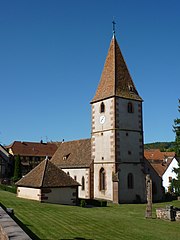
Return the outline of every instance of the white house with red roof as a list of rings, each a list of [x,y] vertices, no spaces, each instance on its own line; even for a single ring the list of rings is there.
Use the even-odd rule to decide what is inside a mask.
[[[145,150],[144,153],[145,157],[153,168],[161,178],[162,180],[162,185],[167,193],[171,184],[172,179],[176,179],[177,175],[176,174],[173,170],[174,168],[178,168],[178,160],[176,156],[175,152],[162,152],[158,149],[152,149],[148,150]]]

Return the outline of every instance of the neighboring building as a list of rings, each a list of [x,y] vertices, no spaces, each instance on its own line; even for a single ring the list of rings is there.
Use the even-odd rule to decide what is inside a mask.
[[[12,166],[10,164],[9,157],[10,157],[8,152],[1,144],[0,147],[0,180],[4,180],[3,179],[8,177],[12,174],[11,172]]]
[[[145,150],[144,153],[145,157],[156,172],[162,180],[162,184],[165,189],[166,192],[168,192],[172,179],[176,179],[176,175],[173,171],[174,168],[178,168],[178,161],[175,152],[162,152],[158,149],[152,149],[150,150]]]
[[[36,200],[42,202],[55,203],[73,205],[77,205],[78,193],[78,188],[79,184],[64,172],[47,159],[44,160],[30,172],[16,183],[17,187],[17,196],[23,198],[31,199]]]
[[[11,156],[11,160],[13,161],[15,157],[15,156],[19,155],[21,160],[22,168],[22,175],[24,175],[30,171],[36,166],[43,160],[48,156],[49,160],[51,158],[57,149],[58,148],[57,144],[49,142],[48,143],[40,142],[28,142],[14,141],[11,145],[7,146],[6,147],[6,148]]]

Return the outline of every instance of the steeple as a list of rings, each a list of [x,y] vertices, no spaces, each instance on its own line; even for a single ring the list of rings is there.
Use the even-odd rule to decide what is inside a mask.
[[[137,100],[142,101],[142,99],[139,95],[134,84],[129,72],[118,44],[115,35],[115,30],[114,26],[115,22],[113,20],[113,36],[110,45],[108,53],[106,59],[104,67],[98,87],[95,95],[91,103],[96,102],[107,98],[114,97],[121,97],[123,98]]]

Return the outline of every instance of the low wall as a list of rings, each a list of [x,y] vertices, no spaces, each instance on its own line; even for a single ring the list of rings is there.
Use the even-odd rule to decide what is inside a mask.
[[[21,239],[26,240],[31,240],[31,239],[20,227],[1,207],[0,206],[0,239],[3,240],[10,240],[8,239],[19,240]]]
[[[175,208],[172,206],[168,206],[165,208],[160,208],[156,209],[156,215],[158,219],[161,219],[173,221],[180,221],[180,210],[179,208]]]

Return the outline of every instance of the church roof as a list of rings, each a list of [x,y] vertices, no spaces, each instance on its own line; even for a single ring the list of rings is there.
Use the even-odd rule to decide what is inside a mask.
[[[91,139],[82,139],[80,140],[71,141],[67,142],[62,142],[57,150],[53,156],[51,160],[55,165],[62,168],[81,167],[89,167],[91,163]]]
[[[37,188],[56,187],[62,187],[77,186],[79,185],[74,179],[69,176],[62,170],[53,164],[50,160],[46,159],[43,161],[37,166],[22,178],[17,182],[16,183],[17,186],[21,186],[28,187]]]
[[[106,59],[104,67],[98,87],[95,95],[92,101],[92,103],[98,101],[111,97],[115,96],[125,98],[142,101],[142,99],[139,95],[134,84],[129,72],[126,64],[120,49],[115,36],[113,36]]]

